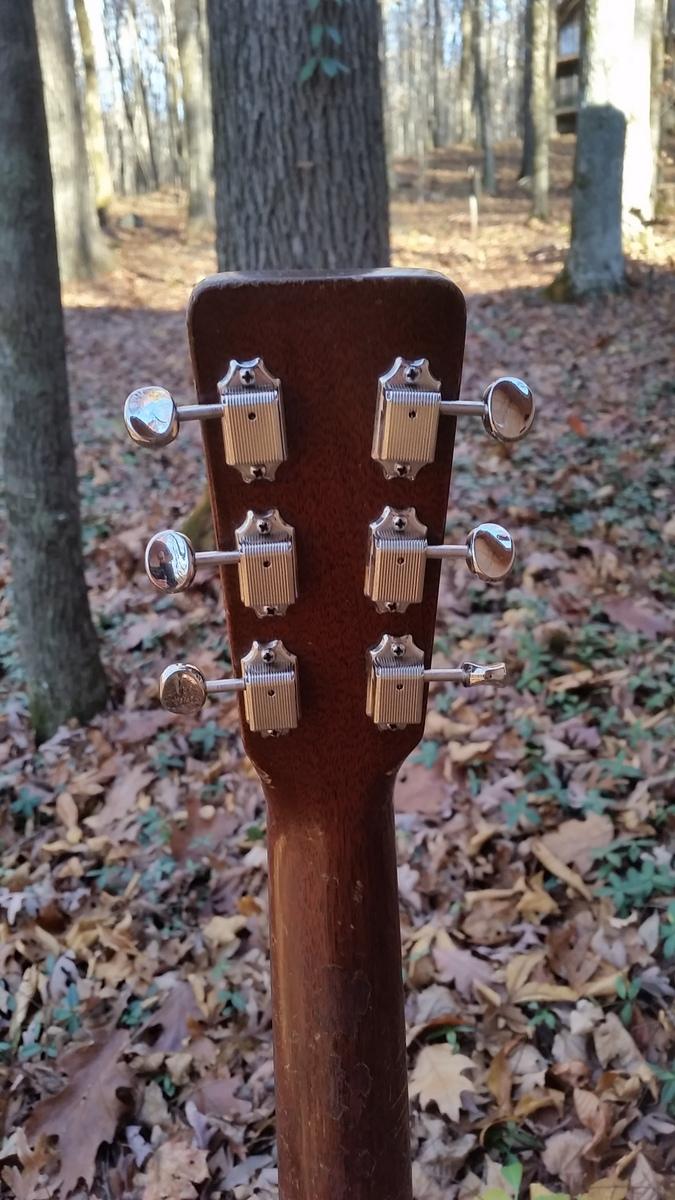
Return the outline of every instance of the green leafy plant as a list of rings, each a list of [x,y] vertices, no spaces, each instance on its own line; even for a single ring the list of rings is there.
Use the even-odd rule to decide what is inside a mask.
[[[618,997],[624,1001],[619,1013],[620,1018],[624,1025],[629,1025],[633,1014],[633,1004],[641,990],[641,984],[639,980],[627,980],[622,976],[617,978],[615,986]]]

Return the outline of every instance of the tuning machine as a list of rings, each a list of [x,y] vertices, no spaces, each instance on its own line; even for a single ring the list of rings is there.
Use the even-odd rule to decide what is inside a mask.
[[[439,682],[453,682],[467,687],[490,684],[499,686],[505,683],[507,674],[505,663],[499,663],[488,666],[467,662],[456,668],[424,668],[424,653],[413,641],[411,635],[392,636],[386,633],[377,645],[368,652],[368,676],[366,712],[381,729],[397,729],[422,722],[425,684]]]
[[[224,566],[234,564],[238,567],[239,586],[242,603],[253,608],[259,617],[283,615],[297,597],[297,575],[294,528],[285,523],[276,508],[262,512],[249,511],[244,522],[235,531],[237,550],[196,552],[188,536],[171,529],[159,532],[150,539],[145,552],[146,575],[158,590],[171,593],[183,591],[190,587],[199,567],[211,565]]]
[[[504,443],[516,442],[527,434],[534,418],[535,404],[533,395],[527,384],[518,378],[500,377],[487,387],[480,401],[444,400],[441,395],[441,384],[431,373],[426,357],[410,361],[398,356],[391,369],[379,378],[377,406],[371,457],[380,463],[386,478],[400,477],[414,479],[421,467],[433,461],[436,451],[439,417],[445,415],[480,414],[486,431],[495,439]]]
[[[254,641],[250,651],[241,659],[241,678],[207,680],[199,669],[189,664],[175,664],[165,669],[159,681],[160,703],[171,712],[194,716],[203,706],[208,696],[237,692],[243,692],[245,717],[251,731],[271,736],[287,732],[297,726],[299,718],[299,705],[297,660],[278,639],[267,643]]]
[[[245,361],[231,360],[226,375],[218,383],[220,403],[177,406],[171,394],[165,388],[155,385],[138,388],[127,397],[124,408],[124,422],[130,437],[141,446],[164,447],[176,438],[181,424],[188,421],[221,419],[226,462],[238,470],[246,482],[274,479],[277,468],[287,457],[284,415],[280,381],[268,371],[260,357]]]
[[[422,602],[426,564],[429,559],[463,559],[470,571],[483,581],[496,583],[506,577],[512,568],[515,557],[513,539],[507,530],[495,523],[481,523],[471,531],[462,545],[428,545],[427,527],[420,522],[414,508],[396,509],[386,506],[381,515],[369,527],[368,555],[364,591],[380,612],[402,612],[411,604]]]

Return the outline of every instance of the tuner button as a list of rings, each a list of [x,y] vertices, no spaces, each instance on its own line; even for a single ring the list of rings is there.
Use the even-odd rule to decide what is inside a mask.
[[[187,664],[175,664],[166,668],[160,677],[159,688],[160,702],[165,709],[178,714],[194,715],[203,707],[207,696],[207,685],[203,674],[194,666]]]
[[[491,665],[482,665],[469,662],[464,662],[460,669],[464,676],[462,681],[465,687],[485,685],[501,686],[507,681],[507,668],[503,662]]]
[[[490,384],[483,394],[483,423],[486,430],[492,437],[503,443],[517,442],[526,435],[532,424],[535,412],[535,401],[532,391],[525,382],[514,377],[501,377]]]
[[[153,385],[136,389],[127,397],[124,407],[124,423],[130,437],[138,444],[151,447],[160,447],[168,444],[176,438],[179,427],[178,411],[172,396],[165,388]]]
[[[466,559],[469,569],[480,579],[487,582],[498,582],[507,576],[513,567],[515,556],[515,547],[510,533],[499,524],[489,522],[480,524],[472,530],[468,536],[466,546]]]
[[[172,530],[164,530],[154,535],[147,544],[145,555],[145,570],[150,581],[158,590],[171,593],[181,592],[189,588],[195,578],[197,562],[195,553],[190,539],[182,533]]]

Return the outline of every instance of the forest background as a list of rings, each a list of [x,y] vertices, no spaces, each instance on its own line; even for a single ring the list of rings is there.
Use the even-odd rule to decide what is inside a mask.
[[[190,401],[184,310],[193,283],[215,269],[395,265],[440,268],[468,294],[469,326],[462,396],[474,397],[495,374],[523,375],[536,392],[540,413],[532,437],[516,448],[487,447],[477,430],[463,429],[456,453],[447,534],[453,542],[490,515],[514,529],[519,565],[508,589],[489,589],[460,569],[444,573],[435,658],[507,656],[513,684],[497,697],[435,691],[423,741],[396,785],[397,835],[417,1200],[590,1197],[594,1200],[658,1200],[675,1196],[675,895],[673,357],[675,219],[673,6],[659,0],[250,0],[0,0],[0,402],[4,507],[0,636],[2,703],[0,757],[0,1054],[3,1194],[25,1200],[74,1197],[156,1200],[277,1195],[266,907],[265,813],[256,779],[241,750],[234,705],[211,705],[194,721],[159,709],[156,680],[165,663],[187,657],[211,674],[229,666],[218,581],[204,574],[189,594],[155,598],[143,573],[143,546],[153,531],[186,521],[197,545],[209,544],[201,441],[189,431],[157,456],[141,455],[122,433],[123,396],[152,379]]]

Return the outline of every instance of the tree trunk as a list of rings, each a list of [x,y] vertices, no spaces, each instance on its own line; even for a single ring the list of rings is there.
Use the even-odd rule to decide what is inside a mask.
[[[389,257],[387,184],[378,56],[378,0],[340,6],[333,20],[339,43],[321,26],[317,46],[310,33],[317,20],[299,0],[249,0],[244,7],[238,0],[209,0],[215,155],[217,246],[220,269],[318,268],[327,269],[386,265]]]
[[[658,211],[658,195],[661,182],[661,167],[660,156],[662,136],[662,120],[664,105],[666,22],[666,0],[656,0],[654,25],[652,39],[651,74],[651,126],[652,148],[655,166],[653,185],[653,201],[655,216]]]
[[[35,19],[37,26],[45,105],[48,127],[60,274],[63,280],[92,277],[106,267],[106,252],[99,226],[89,168],[82,117],[76,80],[74,54],[66,0],[34,0]]]
[[[624,227],[627,232],[639,233],[645,223],[652,221],[654,216],[654,190],[656,167],[652,134],[651,113],[652,79],[651,67],[652,41],[655,19],[655,0],[635,0],[634,34],[631,49],[630,66],[625,79],[626,98],[625,107],[627,123],[623,178],[623,213]]]
[[[209,89],[208,78],[208,64],[202,59],[202,46],[200,34],[200,0],[175,0],[175,13],[178,48],[183,86],[183,96],[189,169],[188,174],[188,219],[191,224],[209,223],[213,218],[210,191],[211,167],[213,147],[208,111],[204,98]]]
[[[474,83],[472,28],[472,0],[463,0],[461,15],[461,53],[459,79],[459,140],[463,143],[473,142],[475,138],[475,122],[473,113]]]
[[[430,8],[429,14],[431,29],[431,93],[430,136],[431,144],[434,149],[442,148],[444,142],[444,125],[441,96],[442,90],[443,42],[443,25],[441,7],[441,0],[429,0]]]
[[[474,74],[475,104],[478,114],[481,146],[483,153],[482,182],[483,189],[490,195],[496,195],[496,177],[493,145],[492,118],[489,75],[486,69],[486,60],[484,27],[482,6],[483,0],[473,0],[472,13],[472,39]]]
[[[549,213],[549,151],[550,129],[549,24],[550,0],[532,0],[532,75],[531,98],[533,145],[533,217],[547,221]]]
[[[134,98],[136,106],[136,111],[141,113],[145,135],[147,140],[147,146],[151,183],[156,190],[159,186],[160,179],[148,93],[147,84],[144,76],[140,50],[140,42],[138,28],[136,0],[127,0],[127,20],[132,50],[133,71],[134,79]]]
[[[0,86],[4,98],[0,110],[0,157],[4,165],[3,197],[0,213],[0,361],[0,457],[5,485],[15,616],[32,717],[38,740],[49,736],[65,719],[88,719],[106,703],[106,685],[88,605],[83,567],[76,473],[69,414],[64,337],[46,122],[32,4],[0,0]],[[50,4],[55,25],[59,12]]]
[[[633,2],[628,0],[617,6],[615,0],[585,0],[582,30],[582,59],[580,108],[578,113],[572,208],[571,243],[563,273],[551,288],[554,298],[575,298],[590,293],[617,290],[625,284],[625,273],[621,227],[622,182],[626,121],[622,108],[633,32]]]
[[[523,140],[521,164],[518,179],[531,179],[534,173],[534,141],[532,95],[532,49],[533,27],[533,12],[534,0],[526,0],[524,28],[523,106]]]
[[[92,35],[85,0],[75,0],[75,10],[82,51],[85,81],[84,107],[87,147],[94,180],[95,192],[95,201],[100,224],[105,228],[108,220],[108,208],[113,196],[113,186],[104,127]]]

